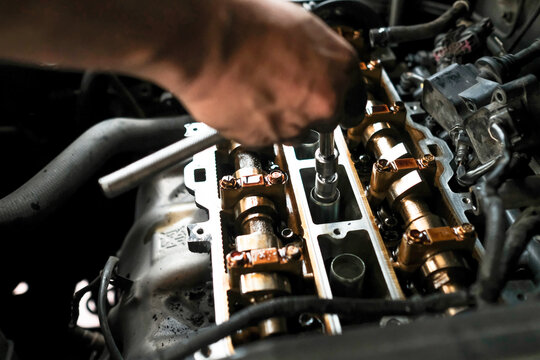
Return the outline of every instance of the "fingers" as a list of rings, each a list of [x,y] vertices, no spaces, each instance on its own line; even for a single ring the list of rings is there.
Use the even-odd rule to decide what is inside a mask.
[[[226,26],[238,27],[237,31],[227,32],[237,34],[214,46],[222,47],[227,45],[230,52],[227,57],[217,57],[207,63],[203,71],[191,84],[190,88],[177,94],[195,117],[220,131],[222,135],[250,147],[260,147],[278,143],[292,143],[310,128],[326,131],[334,130],[340,118],[340,113],[348,103],[344,99],[345,90],[349,88],[350,71],[358,64],[353,48],[317,18],[296,5],[279,0],[239,1],[234,23]]]

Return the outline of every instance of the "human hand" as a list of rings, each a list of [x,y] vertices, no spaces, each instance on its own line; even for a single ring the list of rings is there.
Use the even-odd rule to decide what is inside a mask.
[[[181,82],[172,76],[162,77],[159,82],[178,96],[193,116],[220,131],[223,136],[237,141],[249,147],[256,147],[291,141],[309,128],[320,127],[331,129],[337,125],[335,116],[348,84],[351,73],[357,65],[356,53],[351,46],[317,18],[298,6],[281,0],[218,0],[209,11],[214,11],[214,22],[207,29],[212,34],[202,35],[208,42],[205,55],[193,78],[186,82]],[[189,56],[189,49],[181,49],[188,52],[182,56]]]

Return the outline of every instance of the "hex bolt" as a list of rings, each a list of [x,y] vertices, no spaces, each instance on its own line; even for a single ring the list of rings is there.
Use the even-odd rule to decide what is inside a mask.
[[[285,174],[280,170],[273,170],[267,177],[268,182],[273,185],[276,184],[281,184],[285,182]]]
[[[243,266],[245,263],[246,258],[244,253],[235,251],[236,252],[232,252],[229,256],[229,267],[234,267]]]
[[[435,161],[435,157],[431,154],[424,154],[421,160],[421,164],[425,167],[429,166]]]
[[[390,170],[391,168],[389,161],[385,159],[380,159],[375,162],[375,167],[378,172],[385,172]]]
[[[301,249],[297,246],[293,244],[291,244],[286,247],[286,257],[291,260],[297,259],[300,258],[301,254]]]
[[[407,234],[407,239],[409,244],[417,243],[421,243],[422,241],[423,236],[422,232],[416,229],[411,229],[413,230],[409,230]]]
[[[475,234],[475,228],[472,224],[468,223],[465,223],[458,227],[457,232],[458,238],[462,240],[473,237]]]
[[[226,175],[221,179],[219,183],[221,188],[224,189],[232,189],[236,188],[238,184],[236,179],[232,176],[230,175]]]

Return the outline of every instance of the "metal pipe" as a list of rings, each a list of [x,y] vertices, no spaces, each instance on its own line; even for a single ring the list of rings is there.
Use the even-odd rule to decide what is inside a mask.
[[[310,200],[315,205],[314,214],[318,221],[325,222],[337,221],[339,208],[340,193],[337,188],[338,182],[338,175],[337,171],[338,163],[337,153],[334,144],[334,136],[333,132],[321,132],[319,139],[319,149],[315,155],[316,167],[315,184],[310,194]]]
[[[330,158],[334,156],[334,136],[333,132],[326,132],[322,133],[321,131],[320,135],[319,142],[319,147],[321,155],[325,158]]]
[[[149,178],[167,169],[199,152],[217,144],[223,140],[220,134],[214,129],[212,129],[199,136],[189,137],[166,147],[127,166],[99,179],[99,183],[104,192],[107,197],[111,198],[121,194],[139,185]]]

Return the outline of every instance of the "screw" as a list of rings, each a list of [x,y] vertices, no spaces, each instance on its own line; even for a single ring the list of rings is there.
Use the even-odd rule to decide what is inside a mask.
[[[411,229],[413,230],[409,230],[407,234],[407,239],[409,244],[420,243],[422,242],[423,234],[423,233],[416,229]]]
[[[280,170],[273,170],[267,177],[268,182],[271,184],[281,184],[285,182],[286,178],[284,173]]]
[[[230,253],[228,261],[229,263],[229,267],[236,267],[243,266],[245,263],[246,257],[245,253],[236,251],[231,253]]]
[[[233,189],[237,187],[237,181],[234,177],[230,175],[225,175],[220,181],[220,187],[224,189]]]
[[[429,166],[430,165],[434,162],[435,158],[432,154],[424,154],[421,160],[421,164],[425,167]]]
[[[462,240],[473,237],[475,233],[475,229],[473,225],[469,223],[465,223],[458,227],[457,232],[458,238]]]
[[[369,62],[367,67],[371,70],[373,70],[379,67],[380,65],[380,60],[373,60]]]
[[[390,164],[388,160],[384,159],[380,159],[375,162],[375,167],[378,172],[385,172],[390,170]]]
[[[296,259],[300,258],[301,254],[301,251],[299,247],[295,245],[291,244],[286,247],[286,257],[289,259]]]

